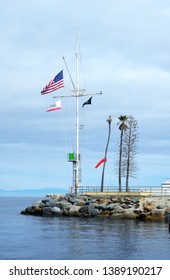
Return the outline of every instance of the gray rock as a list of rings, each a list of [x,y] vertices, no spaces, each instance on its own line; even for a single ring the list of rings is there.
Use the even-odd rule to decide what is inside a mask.
[[[109,204],[108,204],[106,208],[111,211],[114,210],[115,210],[115,209],[117,205],[117,203],[111,203]]]
[[[153,209],[150,214],[153,216],[163,216],[165,214],[165,210],[163,209]]]
[[[81,207],[82,206],[72,205],[70,206],[69,206],[67,210],[71,213],[74,212],[79,212],[79,210]]]
[[[57,202],[53,200],[54,201],[50,201],[45,203],[45,207],[52,207],[56,206]]]
[[[119,204],[117,204],[114,210],[116,214],[117,213],[124,213],[125,212],[125,208],[124,210]]]
[[[51,207],[44,207],[43,210],[43,214],[51,214],[53,212],[53,208]]]
[[[40,200],[41,201],[38,201],[32,204],[32,206],[29,206],[33,208],[42,207],[46,204],[44,203]]]
[[[126,209],[124,214],[127,216],[131,217],[135,215],[136,215],[134,211],[134,208],[129,209],[131,208],[127,209]]]
[[[125,209],[131,208],[131,205],[129,204],[123,203],[125,204],[121,204],[121,207]]]
[[[87,213],[88,215],[89,211],[89,206],[87,205],[80,207],[79,212],[83,214],[86,214]]]
[[[59,194],[48,194],[47,193],[46,198],[50,198],[56,200],[54,201],[58,201],[60,199],[61,195]]]
[[[74,205],[81,206],[87,205],[86,204],[87,202],[81,199],[78,199],[76,200]]]
[[[68,197],[68,202],[72,204],[75,204],[78,199],[75,197]]]
[[[43,199],[42,202],[43,203],[45,204],[51,200],[51,198],[45,198],[47,199]]]
[[[62,213],[62,211],[58,206],[57,208],[56,206],[52,208],[52,212],[55,213]]]
[[[155,207],[158,209],[164,209],[164,206],[163,205],[159,205]]]
[[[72,204],[72,203],[65,201],[61,201],[57,203],[56,202],[56,207],[58,207],[62,210],[66,209],[70,209],[69,208]]]
[[[89,216],[95,216],[100,214],[101,212],[100,210],[91,205],[84,205],[86,206],[82,206],[79,210],[79,211],[82,215]]]
[[[67,210],[67,215],[72,216],[80,216],[80,214],[79,210],[81,206],[72,205],[71,208],[70,206],[68,212]]]
[[[135,208],[134,213],[138,215],[143,213],[144,212],[140,209],[136,209]]]
[[[92,216],[96,216],[100,214],[102,212],[100,210],[93,207],[93,208],[90,209],[90,213]]]
[[[103,203],[104,204],[95,204],[94,208],[95,206],[95,208],[103,211],[107,209],[107,205]]]

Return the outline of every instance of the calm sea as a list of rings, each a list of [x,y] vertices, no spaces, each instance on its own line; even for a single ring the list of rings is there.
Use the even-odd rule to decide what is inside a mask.
[[[77,260],[75,259],[84,260],[145,260],[170,260],[170,235],[168,229],[168,225],[164,222],[154,222],[150,223],[132,220],[122,220],[108,219],[56,217],[54,218],[38,217],[21,215],[20,211],[40,199],[36,198],[18,198],[0,197],[0,259],[3,260],[43,260]]]

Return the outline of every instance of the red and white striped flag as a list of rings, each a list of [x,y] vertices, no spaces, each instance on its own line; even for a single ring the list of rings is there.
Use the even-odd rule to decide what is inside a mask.
[[[61,100],[56,101],[53,105],[51,105],[46,109],[46,113],[47,112],[58,110],[62,108],[61,105]]]

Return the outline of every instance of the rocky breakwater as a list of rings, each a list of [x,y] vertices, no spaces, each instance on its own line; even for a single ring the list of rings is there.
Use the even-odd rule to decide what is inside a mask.
[[[59,195],[56,194],[52,195],[48,195],[43,199],[34,203],[21,212],[21,214],[29,215],[42,216],[59,216],[82,217],[98,217],[121,218],[129,219],[150,220],[161,220],[166,219],[166,215],[168,210],[170,210],[170,197],[126,197],[121,196],[115,197],[116,196],[98,195],[80,195],[76,196],[68,194],[69,195]]]

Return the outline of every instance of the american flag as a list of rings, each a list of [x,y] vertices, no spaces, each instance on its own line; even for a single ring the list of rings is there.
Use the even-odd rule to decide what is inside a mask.
[[[42,94],[47,94],[51,92],[59,89],[60,88],[64,87],[63,72],[63,70],[57,74],[54,78],[55,79],[53,79],[42,89],[41,94],[44,95]]]

